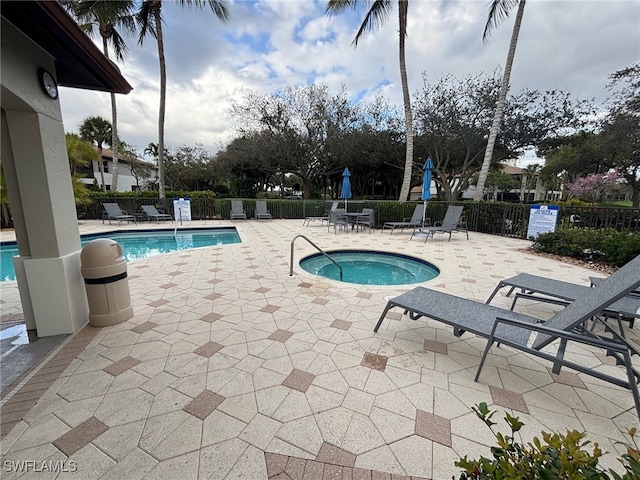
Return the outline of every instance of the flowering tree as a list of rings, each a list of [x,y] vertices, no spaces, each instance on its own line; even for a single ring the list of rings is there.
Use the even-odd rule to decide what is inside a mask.
[[[596,203],[604,199],[605,195],[619,189],[622,184],[627,183],[618,170],[611,170],[605,174],[600,174],[592,173],[584,177],[579,178],[573,183],[568,185],[568,190],[571,195],[579,198],[584,201]]]

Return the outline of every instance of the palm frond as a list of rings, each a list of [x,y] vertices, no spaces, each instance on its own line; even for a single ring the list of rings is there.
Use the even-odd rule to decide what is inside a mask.
[[[511,10],[519,4],[519,0],[492,0],[489,4],[489,12],[483,35],[483,41],[486,41],[490,35],[492,30],[496,28],[508,17]]]
[[[359,40],[367,33],[372,32],[382,27],[390,15],[392,8],[392,4],[390,0],[375,0],[366,15],[352,43],[356,47]]]

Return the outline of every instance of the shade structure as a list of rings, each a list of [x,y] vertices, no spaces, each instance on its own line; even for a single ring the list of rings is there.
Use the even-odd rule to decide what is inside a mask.
[[[341,199],[344,199],[345,203],[345,211],[347,211],[347,201],[351,196],[350,173],[348,167],[345,167],[342,175],[343,179],[341,191],[340,196]]]
[[[423,170],[424,168],[423,182],[421,199],[424,201],[423,216],[422,223],[424,227],[425,216],[426,214],[426,204],[427,200],[431,199],[431,194],[430,190],[432,178],[432,171],[434,167],[432,160],[429,156],[424,165]]]

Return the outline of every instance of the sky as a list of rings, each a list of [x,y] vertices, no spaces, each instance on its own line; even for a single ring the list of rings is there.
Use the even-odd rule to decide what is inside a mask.
[[[369,34],[354,49],[352,41],[365,13],[360,11],[350,11],[330,17],[325,15],[326,0],[237,0],[228,2],[231,21],[223,25],[208,7],[202,10],[183,8],[168,0],[163,6],[167,83],[165,147],[200,144],[213,154],[236,137],[238,125],[230,113],[231,104],[241,101],[249,93],[269,94],[293,85],[326,84],[336,94],[343,84],[352,100],[372,98],[380,92],[393,104],[403,106],[398,59],[397,2],[393,0],[394,10],[381,28]],[[609,94],[606,88],[610,74],[640,61],[640,1],[529,0],[526,5],[511,77],[511,93],[527,88],[543,91],[559,89],[571,92],[573,98],[594,99],[597,105],[603,103]],[[483,43],[482,36],[487,17],[487,0],[410,0],[406,58],[409,87],[412,95],[422,89],[424,73],[432,83],[449,74],[459,79],[481,73],[490,74],[504,67],[516,10]],[[127,95],[117,95],[119,137],[142,152],[149,143],[158,141],[159,69],[156,43],[150,36],[141,47],[135,37],[125,37],[130,55],[117,66],[134,89]],[[86,117],[99,115],[111,121],[110,99],[107,93],[60,87],[60,96],[65,132],[75,132]],[[529,155],[519,161],[520,167],[537,160]]]

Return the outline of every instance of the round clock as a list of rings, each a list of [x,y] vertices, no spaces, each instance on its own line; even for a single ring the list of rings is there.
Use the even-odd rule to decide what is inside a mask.
[[[57,83],[55,79],[51,73],[44,69],[40,68],[38,71],[38,76],[40,83],[42,89],[50,98],[54,100],[58,98],[58,88]]]

